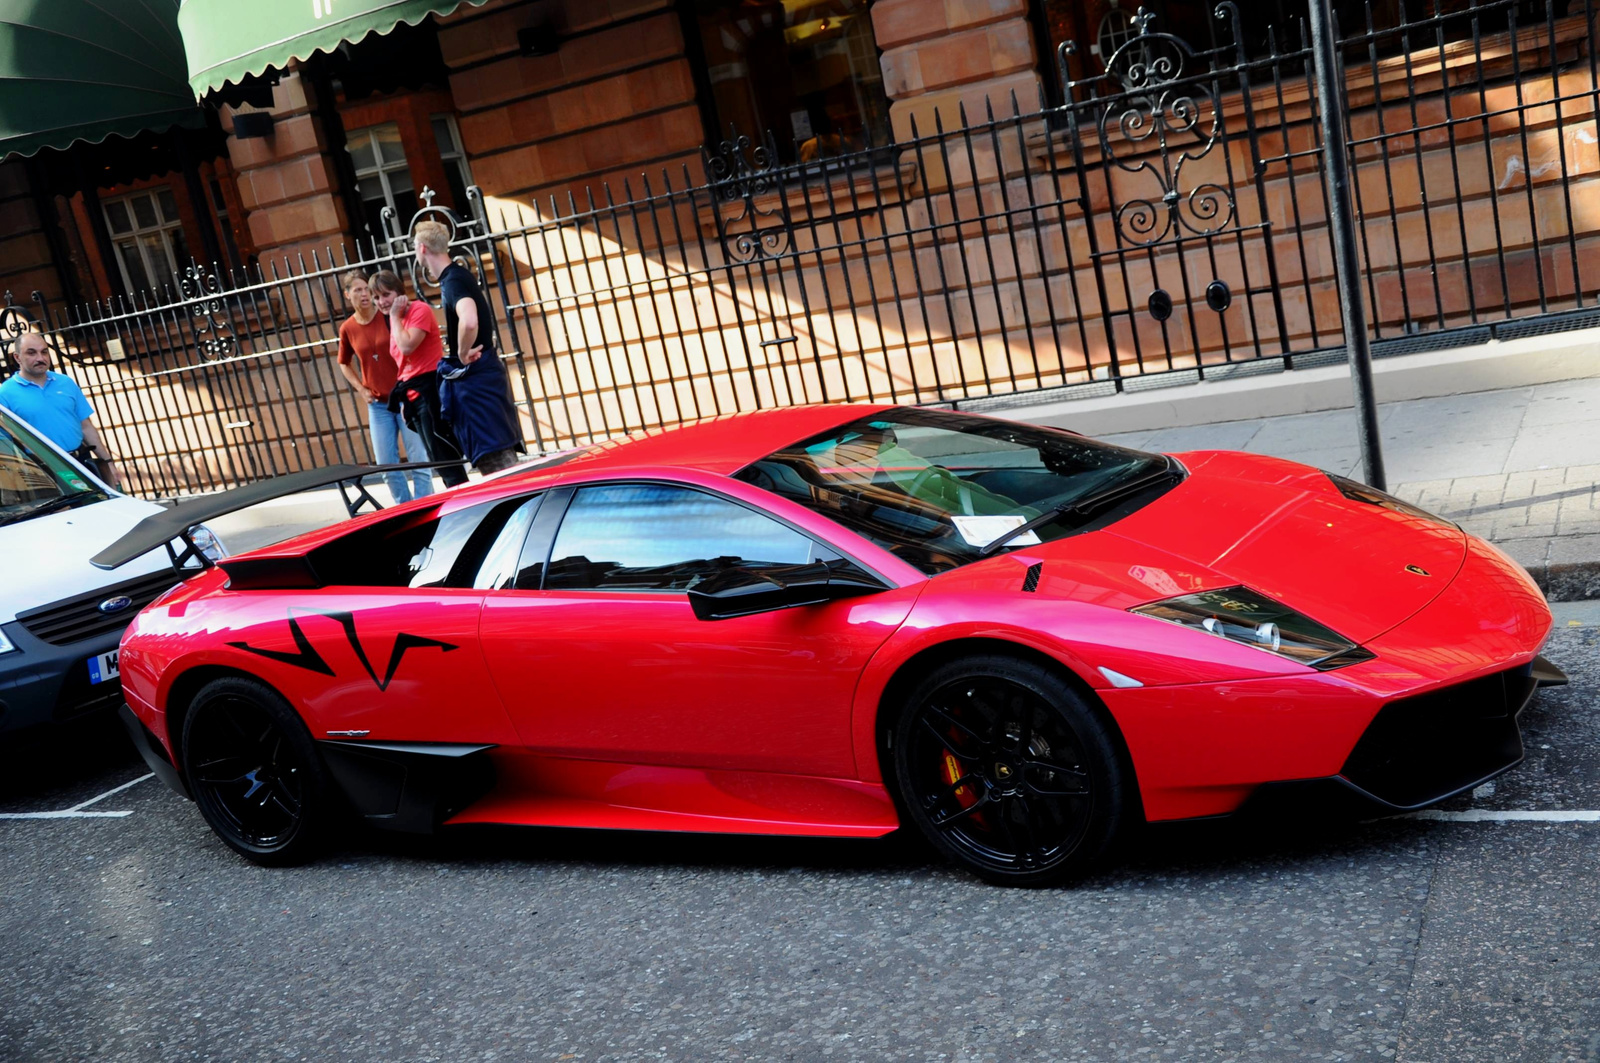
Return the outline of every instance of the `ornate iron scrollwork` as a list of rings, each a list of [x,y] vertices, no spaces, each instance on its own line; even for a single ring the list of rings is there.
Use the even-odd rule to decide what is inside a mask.
[[[386,206],[382,215],[385,228],[391,232],[388,238],[391,254],[407,254],[415,250],[415,231],[420,223],[431,220],[444,224],[450,233],[449,240],[452,245],[464,239],[475,241],[487,232],[487,220],[481,191],[475,184],[465,190],[473,216],[465,221],[453,210],[443,205],[433,205],[438,192],[425,185],[418,196],[422,206],[412,217],[406,233],[393,234],[394,213]],[[410,273],[415,292],[439,291],[437,279],[427,275],[413,256],[410,263]],[[469,255],[458,252],[452,256],[452,261],[465,267],[482,287],[486,280],[478,253]]]
[[[1154,245],[1171,236],[1215,234],[1230,225],[1236,213],[1231,190],[1209,180],[1184,188],[1184,167],[1208,156],[1223,138],[1221,106],[1212,70],[1189,70],[1196,64],[1195,53],[1183,39],[1151,28],[1155,15],[1141,7],[1132,20],[1137,32],[1106,58],[1104,75],[1067,83],[1067,99],[1078,89],[1110,88],[1101,99],[1096,118],[1100,149],[1109,161],[1125,174],[1149,174],[1159,187],[1156,193],[1128,198],[1115,209],[1114,218],[1120,241],[1139,247]],[[1061,70],[1066,71],[1066,57],[1076,53],[1073,41],[1060,45]],[[1215,13],[1233,22],[1232,4],[1222,4]]]
[[[715,153],[703,151],[704,162],[713,196],[719,235],[730,260],[741,263],[783,255],[791,246],[786,212],[782,210],[780,181],[776,172],[776,146],[769,137],[760,144],[753,145],[749,137],[729,131],[732,139],[721,141]],[[741,203],[737,213],[724,216],[723,204]],[[764,206],[758,200],[771,195],[775,201]],[[777,225],[764,224],[765,219],[779,218]]]
[[[189,311],[193,324],[195,343],[208,362],[230,357],[238,349],[232,326],[225,314],[225,306],[221,284],[216,276],[199,263],[192,263],[184,272],[180,280],[180,288],[184,300],[190,304]]]
[[[33,330],[34,318],[24,307],[15,304],[10,290],[5,293],[3,307],[0,307],[0,374],[9,375],[17,367],[12,353],[19,338],[25,333]]]

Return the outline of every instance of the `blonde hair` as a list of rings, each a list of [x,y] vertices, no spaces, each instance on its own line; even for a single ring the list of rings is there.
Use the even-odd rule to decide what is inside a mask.
[[[350,269],[340,275],[340,286],[343,293],[348,294],[353,285],[357,282],[367,282],[367,277],[360,269]]]
[[[434,254],[447,254],[450,238],[450,231],[443,223],[429,220],[418,223],[415,228],[414,235],[416,244]]]
[[[394,272],[387,270],[380,270],[372,275],[369,280],[370,286],[377,290],[397,294],[404,294],[404,286],[400,279]]]

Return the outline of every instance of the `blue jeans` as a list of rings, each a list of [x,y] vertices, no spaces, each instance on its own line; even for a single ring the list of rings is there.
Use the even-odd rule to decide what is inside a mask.
[[[429,459],[421,437],[407,427],[399,413],[390,411],[385,403],[369,403],[369,426],[375,458],[379,465],[399,464],[399,443],[403,441],[407,462],[423,462]],[[432,470],[412,470],[408,473],[397,471],[385,473],[384,477],[396,504],[433,494]]]

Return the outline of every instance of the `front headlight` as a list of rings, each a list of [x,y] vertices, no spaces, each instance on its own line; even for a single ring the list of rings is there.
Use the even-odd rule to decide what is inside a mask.
[[[203,524],[190,529],[189,536],[193,542],[210,561],[216,562],[228,556],[228,552],[218,536]]]
[[[1176,597],[1132,608],[1132,612],[1185,626],[1284,657],[1323,671],[1369,660],[1375,655],[1328,628],[1267,597],[1241,586]]]
[[[0,630],[0,654],[17,651],[17,647],[6,635],[3,630]]]

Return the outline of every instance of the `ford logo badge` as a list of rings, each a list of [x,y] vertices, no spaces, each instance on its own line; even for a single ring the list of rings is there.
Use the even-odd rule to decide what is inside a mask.
[[[119,595],[102,601],[98,606],[98,610],[104,614],[112,614],[120,612],[130,607],[134,603],[130,597]]]

